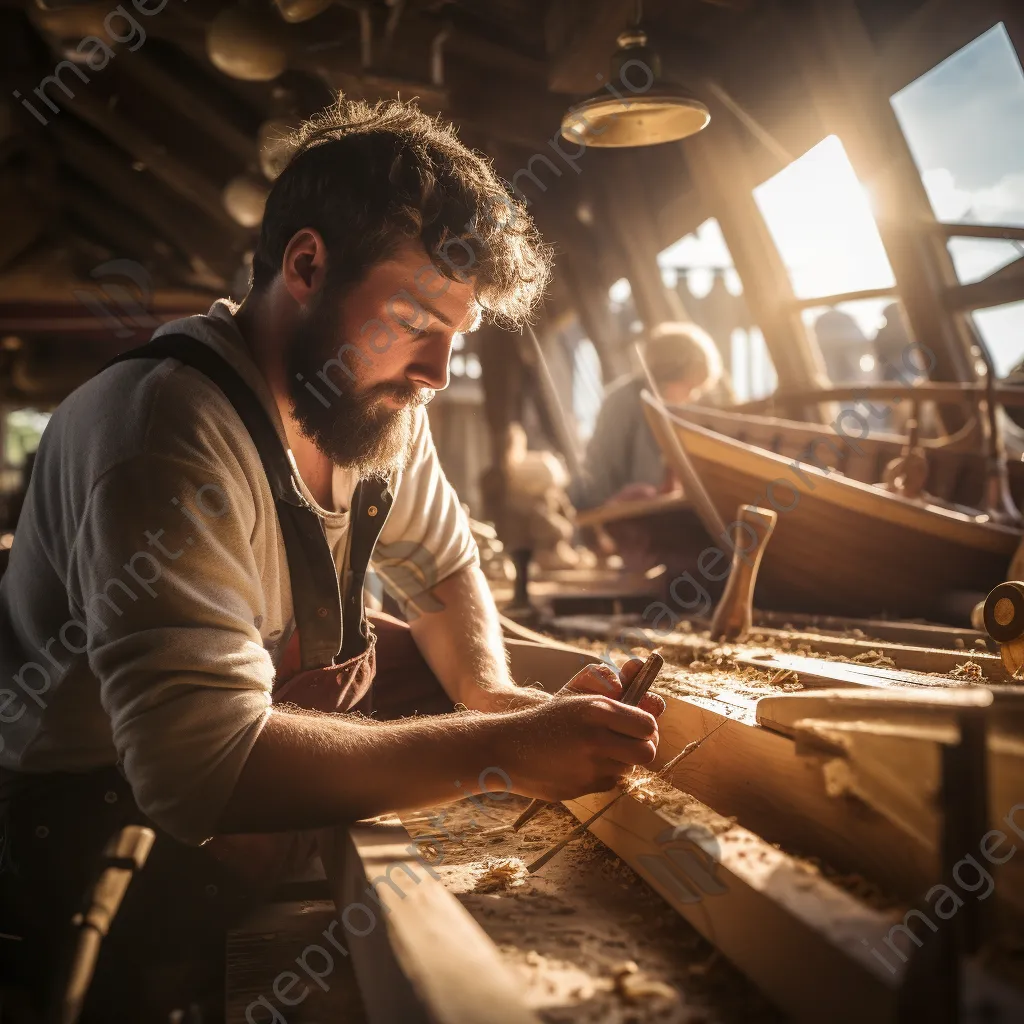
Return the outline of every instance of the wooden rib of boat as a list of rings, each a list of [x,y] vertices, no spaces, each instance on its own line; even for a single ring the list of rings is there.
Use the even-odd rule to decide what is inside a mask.
[[[908,499],[843,473],[854,463],[842,453],[847,444],[833,431],[804,424],[746,423],[749,427],[774,428],[781,441],[773,452],[686,419],[647,400],[644,408],[653,431],[671,464],[679,463],[672,432],[685,449],[720,515],[729,523],[742,503],[775,508],[780,518],[761,565],[757,595],[758,604],[779,609],[809,610],[836,615],[884,615],[949,619],[952,600],[957,593],[983,593],[1002,580],[1021,537],[1020,531],[944,505]],[[734,428],[750,418],[701,409],[702,418],[727,417]],[[862,443],[852,455],[862,459],[868,451]],[[816,437],[824,441],[808,453],[808,443]],[[864,476],[877,471],[864,464]],[[728,552],[726,541],[715,539]]]

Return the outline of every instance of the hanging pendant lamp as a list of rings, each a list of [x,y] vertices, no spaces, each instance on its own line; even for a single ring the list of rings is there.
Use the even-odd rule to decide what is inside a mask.
[[[639,25],[640,11],[638,3],[634,24],[617,37],[618,48],[612,57],[609,79],[603,86],[566,112],[562,121],[561,133],[566,139],[594,147],[629,147],[650,145],[680,140],[700,131],[708,124],[711,116],[707,106],[681,85],[662,78],[660,57],[649,44],[647,34]]]

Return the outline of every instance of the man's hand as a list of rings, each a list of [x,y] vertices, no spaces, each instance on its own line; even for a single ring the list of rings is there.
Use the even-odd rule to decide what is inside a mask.
[[[515,792],[550,801],[569,799],[588,793],[606,791],[619,783],[635,764],[650,764],[656,754],[659,733],[655,717],[647,711],[622,704],[610,697],[569,692],[536,708],[508,715],[507,724],[514,758],[508,770]]]
[[[637,658],[630,658],[618,672],[606,663],[588,665],[578,673],[557,692],[556,696],[587,693],[604,695],[618,701],[645,663]],[[648,692],[638,706],[657,718],[666,710],[665,701],[659,695]]]
[[[658,494],[658,489],[651,484],[634,482],[626,485],[617,492],[608,500],[609,504],[615,503],[648,500],[655,498]]]

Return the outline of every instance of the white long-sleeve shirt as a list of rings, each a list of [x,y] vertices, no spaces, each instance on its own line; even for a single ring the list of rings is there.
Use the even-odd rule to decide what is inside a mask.
[[[287,559],[271,492],[255,447],[226,397],[202,374],[173,360],[134,360],[114,365],[76,390],[53,414],[41,442],[7,570],[0,584],[0,766],[24,772],[80,771],[120,762],[140,808],[174,836],[195,843],[211,835],[268,713],[276,662],[294,628]],[[440,466],[423,407],[419,407],[412,460],[391,482],[394,501],[371,564],[388,589],[415,606],[417,596],[478,558],[466,517]],[[261,398],[284,441],[279,412],[235,325],[230,304],[219,300],[208,313],[167,324],[155,334],[186,333],[209,344],[229,361]],[[321,510],[336,565],[345,566],[354,473],[335,468],[332,510]]]

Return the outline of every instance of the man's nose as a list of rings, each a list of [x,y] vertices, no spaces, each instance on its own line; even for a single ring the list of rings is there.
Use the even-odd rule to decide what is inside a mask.
[[[451,349],[451,339],[431,340],[418,349],[416,359],[408,368],[406,374],[407,379],[421,387],[428,388],[438,391],[445,389],[449,383],[449,364]]]

